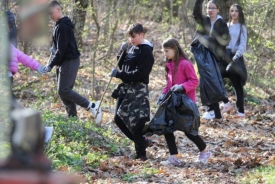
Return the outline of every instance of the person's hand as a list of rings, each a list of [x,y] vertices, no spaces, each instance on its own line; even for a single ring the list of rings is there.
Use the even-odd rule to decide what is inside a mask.
[[[235,61],[233,61],[229,63],[226,68],[226,72],[230,71],[231,68],[234,62]]]
[[[165,96],[165,94],[161,94],[158,99],[157,101],[157,105],[159,105],[162,101]]]
[[[40,74],[44,74],[45,72],[44,73],[45,69],[46,66],[44,66],[40,65],[37,69],[37,72]]]
[[[51,71],[52,69],[52,67],[48,65],[44,67],[43,73],[46,73]]]
[[[119,73],[118,69],[114,68],[113,68],[109,75],[111,77],[117,77],[118,71]]]
[[[183,87],[183,86],[179,84],[175,84],[171,89],[171,91],[181,91],[182,92],[184,88]]]
[[[239,57],[235,55],[232,59],[233,62],[236,62],[238,58]]]
[[[126,49],[130,46],[129,42],[122,42],[121,48],[119,49],[124,50],[128,50]]]

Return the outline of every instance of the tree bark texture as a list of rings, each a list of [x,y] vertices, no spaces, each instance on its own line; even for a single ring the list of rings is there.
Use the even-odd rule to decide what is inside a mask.
[[[75,29],[74,30],[77,43],[79,48],[81,49],[82,47],[82,33],[85,25],[86,15],[86,11],[88,7],[90,1],[88,0],[75,0],[75,6],[73,16],[73,21],[75,25]]]

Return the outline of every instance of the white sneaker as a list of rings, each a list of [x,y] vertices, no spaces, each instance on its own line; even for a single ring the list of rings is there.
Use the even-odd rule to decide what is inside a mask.
[[[165,166],[170,165],[177,166],[181,164],[180,160],[174,155],[170,155],[170,156],[167,160],[163,161],[160,162],[160,164]]]
[[[241,118],[245,117],[245,113],[243,113],[237,112],[237,117],[241,117]]]
[[[221,114],[222,114],[228,111],[232,108],[232,106],[230,102],[226,103],[224,103],[220,106],[222,107]]]
[[[97,109],[98,109],[100,101],[96,101],[98,102],[95,102],[95,107],[94,108],[90,108],[89,111],[91,111],[93,119],[94,117],[95,118],[95,119],[96,124],[100,123],[102,119],[102,113],[101,108],[99,108],[97,116],[96,116]],[[96,118],[95,117],[95,116],[97,117]]]
[[[214,110],[211,111],[207,112],[206,112],[203,114],[202,119],[211,119],[215,118]]]
[[[211,157],[211,152],[209,151],[205,151],[207,152],[200,152],[199,154],[199,158],[198,159],[200,162],[207,163],[209,158]]]

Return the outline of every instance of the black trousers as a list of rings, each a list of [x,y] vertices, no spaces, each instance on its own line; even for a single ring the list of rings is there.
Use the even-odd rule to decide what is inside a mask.
[[[235,94],[236,98],[236,104],[238,112],[243,113],[244,113],[244,91],[242,82],[240,77],[236,75],[232,74],[228,74],[225,78],[229,78],[231,82],[234,89]],[[226,103],[225,100],[224,103]]]
[[[145,120],[140,120],[142,121],[137,122],[136,126],[132,133],[127,127],[120,117],[117,115],[117,111],[123,100],[118,98],[116,108],[114,120],[116,124],[120,129],[128,138],[134,142],[135,146],[136,154],[139,156],[146,156],[146,141],[142,131],[146,122]]]
[[[240,76],[234,73],[226,72],[228,73],[223,73],[222,76],[224,78],[229,78],[231,82],[234,89],[235,94],[237,101],[236,99],[236,104],[238,112],[243,113],[244,113],[244,92],[242,80]],[[241,59],[243,63],[244,61],[244,59],[242,55],[239,59],[240,61]],[[228,99],[226,99],[222,102],[227,103],[228,101]]]
[[[57,85],[57,90],[60,97],[62,101],[65,106],[66,111],[69,117],[70,116],[77,116],[76,104],[84,108],[87,108],[90,102],[85,98],[73,90],[77,74],[80,64],[80,60],[79,58],[71,60],[67,61],[66,61],[59,67],[56,70],[56,75],[58,84]]]
[[[221,111],[220,110],[219,103],[217,102],[215,103],[208,106],[208,108],[209,106],[208,111],[210,111],[214,110],[215,118],[219,119],[222,118]]]
[[[164,135],[167,143],[167,145],[171,156],[172,155],[178,154],[177,146],[176,145],[174,133],[169,133]],[[195,136],[194,135],[185,133],[185,134],[191,141],[195,143],[199,150],[202,151],[206,148],[206,144],[205,143],[201,137],[199,135]]]

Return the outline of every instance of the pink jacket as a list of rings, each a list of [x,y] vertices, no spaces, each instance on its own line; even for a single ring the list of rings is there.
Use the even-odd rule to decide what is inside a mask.
[[[24,66],[28,67],[33,70],[37,70],[37,69],[40,65],[37,61],[33,59],[29,56],[25,54],[16,48],[11,44],[10,45],[10,49],[11,55],[9,67],[10,70],[13,75],[17,73],[18,71],[18,63],[21,62]]]
[[[174,65],[175,63],[173,61],[169,62],[166,63],[166,66],[168,69],[167,84],[163,91],[164,94],[166,94],[170,89],[173,85],[177,84],[181,84],[184,88],[186,92],[186,95],[191,98],[195,103],[196,101],[196,87],[198,86],[199,82],[199,81],[196,75],[193,64],[189,62],[189,61],[182,58],[181,58],[179,63],[176,75],[176,77],[175,78],[173,73],[174,69]]]

